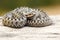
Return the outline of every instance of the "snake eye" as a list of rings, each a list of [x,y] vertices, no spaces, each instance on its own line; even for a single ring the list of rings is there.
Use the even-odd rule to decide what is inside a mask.
[[[33,14],[28,14],[31,15]]]

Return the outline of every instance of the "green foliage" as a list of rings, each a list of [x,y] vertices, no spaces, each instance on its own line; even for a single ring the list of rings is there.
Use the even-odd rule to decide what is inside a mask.
[[[52,4],[52,0],[32,0],[29,2],[29,6],[35,7],[40,6],[44,6],[51,5]]]
[[[16,4],[17,0],[0,0],[0,7],[8,9],[12,9],[16,7],[17,7],[17,2]]]
[[[13,9],[17,7],[24,6],[34,7],[45,6],[51,5],[55,2],[56,4],[56,1],[57,1],[57,4],[59,2],[60,4],[60,1],[58,0],[5,0],[0,0],[0,8],[9,9]]]

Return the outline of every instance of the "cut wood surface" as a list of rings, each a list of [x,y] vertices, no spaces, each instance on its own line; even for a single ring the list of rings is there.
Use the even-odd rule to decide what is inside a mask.
[[[0,17],[0,40],[60,40],[60,15],[56,15],[58,16],[51,16],[49,17],[53,20],[53,24],[49,26],[43,27],[28,27],[28,26],[21,28],[19,28],[15,29],[17,28],[12,28],[4,26],[3,27],[2,21],[2,17]]]

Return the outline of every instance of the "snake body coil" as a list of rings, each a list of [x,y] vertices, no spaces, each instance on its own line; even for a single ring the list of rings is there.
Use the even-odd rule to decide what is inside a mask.
[[[3,25],[13,27],[22,27],[27,24],[29,26],[35,26],[33,27],[37,26],[35,27],[40,26],[46,26],[52,24],[52,21],[46,13],[46,12],[43,11],[38,9],[34,9],[26,7],[19,7],[21,8],[17,8],[13,10],[10,12],[9,12],[5,15],[4,16],[2,21]]]
[[[19,28],[17,27],[22,27],[26,24],[26,20],[27,21],[25,16],[21,13],[15,13],[9,12],[11,13],[7,14],[4,16],[2,21],[3,25],[13,27]]]
[[[36,27],[41,26],[47,26],[53,23],[52,22],[52,21],[49,17],[45,12],[41,10],[41,11],[36,12],[36,11],[33,13],[37,13],[32,17],[30,17],[30,21],[29,19],[27,24],[30,26]]]

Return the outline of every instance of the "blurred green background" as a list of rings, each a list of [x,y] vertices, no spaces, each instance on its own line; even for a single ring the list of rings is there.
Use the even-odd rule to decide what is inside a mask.
[[[60,0],[0,0],[0,16],[4,15],[5,13],[14,9],[18,7],[25,6],[27,6],[33,8],[40,8],[48,10],[47,12],[52,11],[50,10],[54,10],[52,9],[53,7],[55,11],[56,9],[54,7],[58,8],[55,6],[59,5],[60,5],[60,4]],[[60,8],[60,6],[59,7],[57,10]],[[52,7],[51,8],[51,6],[52,6]],[[54,11],[53,12],[54,14]]]

